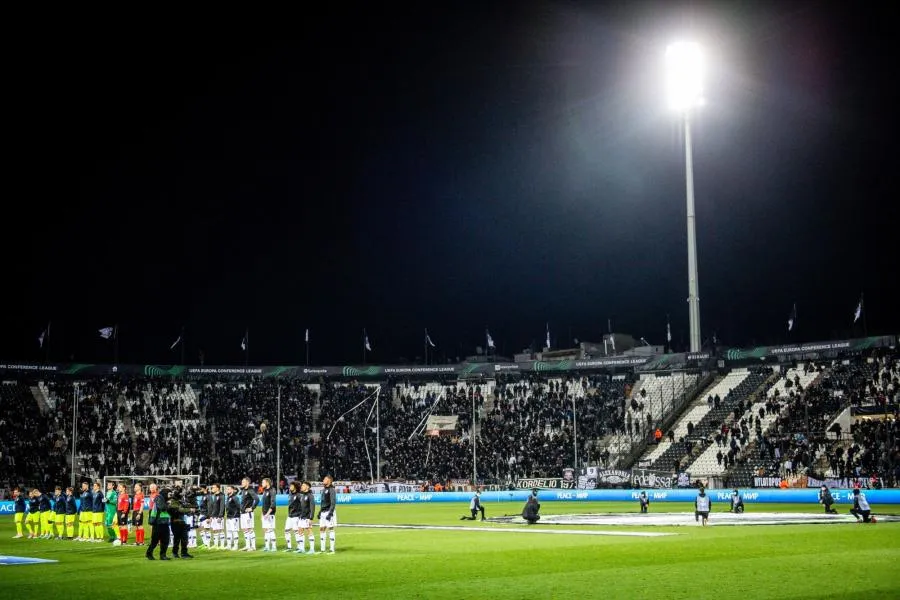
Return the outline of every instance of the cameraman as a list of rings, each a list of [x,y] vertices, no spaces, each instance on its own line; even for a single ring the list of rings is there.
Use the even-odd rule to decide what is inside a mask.
[[[533,487],[531,495],[528,498],[522,512],[522,518],[530,525],[535,524],[540,518],[539,512],[540,508],[540,504],[538,500],[538,489]]]
[[[196,510],[196,503],[191,501],[186,497],[185,490],[180,484],[176,483],[176,486],[173,491],[169,500],[168,506],[171,519],[171,525],[173,540],[172,545],[174,558],[194,558],[188,551],[187,547],[188,541],[188,526],[186,522],[186,515],[193,514]]]

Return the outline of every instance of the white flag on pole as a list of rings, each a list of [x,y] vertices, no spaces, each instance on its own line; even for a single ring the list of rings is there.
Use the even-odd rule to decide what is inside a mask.
[[[105,327],[98,330],[100,336],[104,339],[110,339],[114,337],[115,333],[115,327]]]
[[[431,347],[435,347],[435,345],[431,339],[426,328],[425,331],[425,340],[427,344]]]

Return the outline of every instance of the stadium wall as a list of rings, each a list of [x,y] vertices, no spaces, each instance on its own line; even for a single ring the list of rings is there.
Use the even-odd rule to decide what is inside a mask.
[[[458,492],[411,492],[407,493],[373,493],[337,494],[337,504],[342,505],[437,503],[468,503],[472,493]],[[625,502],[636,501],[641,490],[541,490],[538,498],[543,502],[581,502],[612,501]],[[768,489],[739,489],[745,504],[785,503],[790,504],[818,504],[818,489],[766,490]],[[651,502],[693,502],[698,493],[692,489],[678,489],[670,490],[648,489],[647,492]],[[487,502],[524,502],[531,492],[526,490],[482,492],[482,501]],[[900,504],[900,489],[866,490],[865,494],[870,504]],[[830,490],[837,504],[853,504],[852,489]],[[729,502],[732,489],[716,489],[708,491],[714,504],[718,502]],[[0,506],[0,515],[14,514],[13,501],[1,501]],[[278,494],[276,506],[287,506],[288,495]]]

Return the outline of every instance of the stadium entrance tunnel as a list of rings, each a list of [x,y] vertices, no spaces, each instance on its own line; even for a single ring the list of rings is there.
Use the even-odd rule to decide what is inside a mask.
[[[683,512],[679,513],[619,513],[542,515],[538,525],[564,525],[631,526],[685,526],[700,525],[695,520],[693,513]],[[856,518],[848,514],[790,513],[768,512],[734,514],[726,512],[710,514],[708,525],[717,526],[782,525],[809,524],[841,524],[856,523]],[[525,520],[519,516],[488,517],[487,522],[516,525],[525,525]],[[886,515],[882,516],[876,515],[878,522],[900,522],[900,516]]]

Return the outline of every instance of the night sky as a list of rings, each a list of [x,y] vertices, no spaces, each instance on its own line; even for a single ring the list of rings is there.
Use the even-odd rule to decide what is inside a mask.
[[[173,364],[181,356],[167,349],[185,326],[187,362],[243,364],[240,340],[249,327],[251,364],[303,364],[305,328],[310,327],[312,364],[360,363],[364,326],[374,347],[369,362],[416,361],[427,326],[441,360],[472,354],[488,326],[502,354],[541,344],[549,320],[554,346],[569,346],[572,338],[598,342],[611,317],[613,329],[663,344],[668,313],[676,351],[688,346],[687,277],[683,140],[665,103],[662,71],[665,46],[676,39],[696,38],[710,53],[705,105],[695,120],[694,149],[702,335],[732,346],[862,336],[850,323],[862,291],[869,334],[900,331],[897,264],[898,112],[894,28],[887,9],[830,9],[814,2],[673,7],[671,3],[608,10],[557,3],[446,13],[322,14],[281,31],[173,25],[167,20],[117,27],[98,19],[43,28],[20,51],[7,81],[7,185],[2,243],[6,300],[0,360],[43,360],[36,338],[50,320],[50,360],[109,362],[113,352],[96,329],[119,324],[119,362]],[[797,330],[789,337],[785,325],[794,301],[798,307]]]

